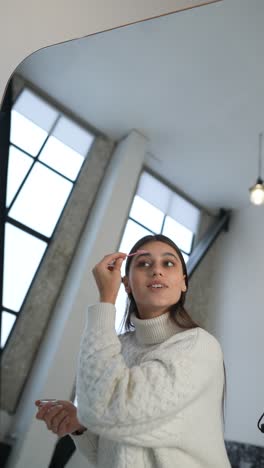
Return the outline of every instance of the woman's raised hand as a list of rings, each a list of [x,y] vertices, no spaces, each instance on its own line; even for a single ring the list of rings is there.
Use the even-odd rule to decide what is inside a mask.
[[[44,404],[41,400],[37,400],[35,403],[38,408],[38,410],[36,414],[36,418],[45,422],[48,429],[49,430],[61,437],[76,431],[76,430],[81,431],[85,429],[79,422],[77,418],[77,409],[72,402],[63,400],[51,400]]]
[[[100,302],[107,302],[115,304],[116,298],[120,287],[121,281],[121,267],[122,263],[127,256],[127,254],[121,252],[117,252],[106,256],[93,268],[93,273],[99,292],[100,298]]]

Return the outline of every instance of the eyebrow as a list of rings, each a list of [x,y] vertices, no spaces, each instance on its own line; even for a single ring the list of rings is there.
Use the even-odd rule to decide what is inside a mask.
[[[170,252],[166,252],[162,254],[162,257],[171,256],[177,260],[178,261],[180,261],[179,257],[174,254]],[[136,260],[137,259],[141,257],[147,256],[152,257],[152,254],[148,252],[144,253],[143,253],[136,256]]]

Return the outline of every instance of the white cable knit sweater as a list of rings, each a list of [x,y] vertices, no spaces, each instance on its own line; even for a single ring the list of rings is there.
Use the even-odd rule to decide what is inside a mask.
[[[222,350],[216,338],[201,328],[182,331],[169,317],[169,313],[153,319],[141,320],[133,316],[132,321],[136,328],[135,332],[130,332],[118,337],[115,330],[115,306],[107,303],[100,303],[89,307],[86,326],[81,343],[77,380],[78,420],[89,429],[80,436],[72,436],[77,448],[87,457],[87,467],[112,468],[231,468],[224,444],[222,416],[222,396],[224,379]]]

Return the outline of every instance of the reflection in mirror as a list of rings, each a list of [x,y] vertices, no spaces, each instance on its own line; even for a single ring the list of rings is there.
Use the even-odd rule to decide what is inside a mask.
[[[161,232],[176,240],[187,263],[195,248],[205,239],[208,229],[216,220],[220,208],[232,210],[232,218],[227,230],[218,236],[191,278],[187,310],[221,343],[227,374],[226,421],[224,437],[231,465],[235,467],[264,467],[264,439],[257,427],[257,421],[264,409],[262,390],[264,383],[261,368],[263,317],[262,309],[263,297],[261,279],[264,273],[263,240],[264,219],[263,208],[250,205],[248,189],[254,182],[257,171],[258,133],[264,130],[264,63],[261,59],[264,40],[264,3],[260,0],[231,0],[152,20],[41,50],[28,58],[19,66],[14,77],[14,102],[12,118],[7,196],[9,223],[6,228],[13,234],[24,223],[28,230],[24,237],[38,232],[36,251],[29,254],[21,239],[20,247],[10,247],[11,233],[6,235],[8,266],[15,251],[16,276],[11,271],[4,284],[18,284],[20,277],[29,286],[28,273],[23,268],[30,256],[38,265],[53,234],[65,204],[74,191],[75,181],[83,184],[79,196],[87,193],[87,183],[80,178],[93,142],[99,134],[119,147],[134,128],[146,141],[144,161],[136,176],[137,182],[131,189],[129,180],[136,171],[133,150],[126,171],[127,187],[122,184],[124,175],[116,164],[111,177],[107,171],[101,191],[115,173],[116,179],[111,192],[105,192],[104,206],[116,197],[116,205],[110,205],[112,221],[106,226],[101,219],[97,243],[91,244],[95,252],[109,253],[102,232],[113,233],[113,249],[128,252],[136,240],[144,235]],[[23,413],[22,406],[8,429],[19,434],[21,441],[21,428],[26,426],[28,433],[15,466],[19,468],[26,466],[26,452],[30,450],[32,458],[40,456],[48,467],[56,440],[39,433],[31,409]],[[37,385],[31,374],[32,389],[28,386],[28,401],[38,389],[39,397],[68,399],[75,379],[56,368],[58,350],[54,350],[45,379]],[[3,297],[1,347],[5,345],[24,297],[18,285],[14,304]],[[68,317],[68,326],[78,325],[68,342],[58,341],[58,347],[68,363],[72,362],[71,348],[78,349],[83,322],[73,313]],[[84,273],[74,307],[83,318],[83,310],[94,293]],[[117,302],[116,330],[120,324],[124,314],[126,295],[122,287]],[[84,466],[74,453],[66,466]],[[61,374],[56,386],[50,376]],[[120,217],[122,203],[126,203],[124,216]],[[19,260],[19,250],[23,251],[24,259]]]
[[[12,329],[23,302],[28,291],[47,246],[48,239],[52,234],[79,173],[82,165],[94,139],[93,135],[78,126],[31,90],[24,87],[16,98],[11,113],[10,142],[6,202],[8,220],[5,233],[5,251],[3,283],[3,305],[8,311],[2,321],[2,332],[1,347],[3,348]],[[17,286],[14,293],[14,282]],[[36,257],[33,252],[38,252]],[[37,245],[42,246],[38,250]]]
[[[37,238],[9,223],[6,223],[5,238],[5,249],[3,295],[3,305],[10,311],[18,312],[20,309],[27,291],[29,287],[33,277],[46,249],[47,244],[40,239]],[[14,282],[16,286],[16,290],[14,295]]]

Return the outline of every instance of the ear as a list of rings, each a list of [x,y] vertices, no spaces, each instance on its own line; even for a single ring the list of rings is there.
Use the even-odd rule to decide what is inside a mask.
[[[186,275],[183,276],[182,285],[182,292],[186,292],[187,291],[186,282],[185,284],[185,279]]]
[[[128,294],[132,293],[131,292],[131,290],[129,284],[128,277],[126,276],[125,275],[122,279],[123,285],[124,283],[125,290],[127,293]]]

